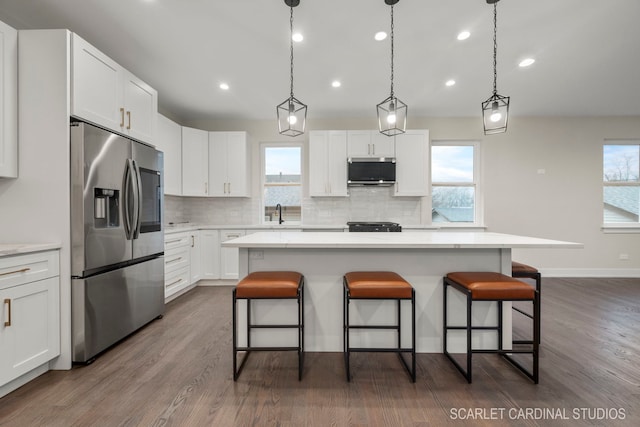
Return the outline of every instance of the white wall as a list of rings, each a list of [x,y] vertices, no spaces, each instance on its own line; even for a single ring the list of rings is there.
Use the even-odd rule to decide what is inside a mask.
[[[409,123],[411,128],[429,129],[432,140],[480,140],[482,153],[482,182],[485,198],[485,223],[489,231],[511,233],[584,243],[582,250],[515,250],[514,258],[541,268],[545,274],[562,275],[629,276],[640,277],[640,234],[605,234],[602,230],[602,144],[605,139],[640,139],[640,117],[511,117],[507,133],[489,136],[483,135],[481,122],[479,118],[412,118]],[[390,220],[397,219],[403,224],[420,223],[422,205],[416,202],[411,206],[411,198],[398,208],[387,208],[394,200],[380,188],[361,198],[362,206],[354,198],[342,200],[336,198],[321,200],[305,198],[305,203],[312,203],[312,214],[305,208],[305,223],[344,223],[344,218],[377,201],[381,207],[386,207]],[[208,120],[185,122],[181,124],[208,130],[247,130],[253,142],[252,159],[255,171],[259,169],[259,142],[307,141],[308,133],[295,139],[278,135],[275,119],[271,121]],[[350,120],[309,120],[307,129],[374,129],[376,124],[373,118]],[[183,197],[185,219],[200,215],[198,220],[207,219],[208,213],[224,208],[223,201],[208,199],[191,200]],[[259,175],[253,173],[253,195],[259,195]],[[256,201],[245,201],[247,209],[258,209]],[[628,254],[629,260],[618,260],[620,252]],[[537,173],[544,168],[545,174]]]

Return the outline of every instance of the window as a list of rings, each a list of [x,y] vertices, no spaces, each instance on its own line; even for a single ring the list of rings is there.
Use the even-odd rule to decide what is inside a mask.
[[[621,225],[628,224],[638,225],[640,208],[640,141],[607,141],[603,147],[603,219],[605,224]]]
[[[478,143],[473,141],[433,141],[431,149],[432,215],[432,223],[444,224],[448,223],[455,224],[462,223],[480,225],[481,221],[479,205],[479,190],[478,186],[479,168],[478,156],[479,152]]]
[[[278,223],[280,212],[277,205],[281,206],[282,219],[288,223],[301,223],[302,181],[301,177],[302,149],[301,145],[287,145],[283,144],[279,145],[271,144],[263,144],[262,148],[263,160],[263,201],[264,223]]]

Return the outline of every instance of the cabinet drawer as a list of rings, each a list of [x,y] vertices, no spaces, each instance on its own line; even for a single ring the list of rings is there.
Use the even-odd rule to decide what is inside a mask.
[[[190,271],[188,266],[181,269],[165,274],[165,298],[166,298],[186,287],[190,285]]]
[[[59,275],[59,260],[58,251],[48,251],[42,252],[4,257],[0,258],[0,289],[32,282]]]
[[[173,249],[166,252],[164,257],[165,265],[165,274],[166,274],[179,269],[190,266],[190,251],[188,247]]]
[[[165,242],[164,247],[166,252],[174,248],[182,247],[187,246],[191,246],[191,234],[187,233],[178,233],[165,236]]]

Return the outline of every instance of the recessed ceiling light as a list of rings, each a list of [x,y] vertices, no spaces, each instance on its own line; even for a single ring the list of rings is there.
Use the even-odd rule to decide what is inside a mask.
[[[521,67],[527,67],[531,65],[535,62],[535,59],[531,58],[527,58],[523,60],[519,63],[520,68]]]
[[[219,88],[223,90],[227,90],[229,89],[229,85],[226,83],[220,83]]]
[[[459,41],[465,40],[470,37],[470,32],[468,31],[461,31],[457,36],[457,40],[461,40]]]
[[[334,80],[332,83],[332,87],[337,88],[341,86],[341,82],[337,80]]]
[[[387,33],[383,31],[379,31],[381,32],[377,32],[374,37],[376,41],[381,41],[387,38]]]
[[[449,87],[452,86],[454,86],[456,83],[456,81],[452,79],[451,79],[447,81],[446,81],[445,85]]]
[[[303,41],[304,38],[302,34],[300,33],[294,33],[292,36],[292,40],[295,42],[299,42]]]

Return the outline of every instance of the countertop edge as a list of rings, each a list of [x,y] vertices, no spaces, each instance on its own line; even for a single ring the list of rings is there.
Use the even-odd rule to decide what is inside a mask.
[[[0,244],[0,257],[3,257],[17,255],[26,254],[43,251],[60,249],[62,247],[61,243],[29,243],[25,244]]]

